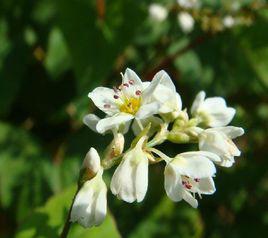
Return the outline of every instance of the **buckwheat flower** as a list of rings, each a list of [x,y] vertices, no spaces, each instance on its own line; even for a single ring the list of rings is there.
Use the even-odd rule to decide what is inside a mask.
[[[107,192],[107,188],[102,178],[103,170],[100,164],[100,158],[97,152],[94,148],[91,148],[87,154],[83,163],[81,171],[84,182],[82,186],[76,196],[72,207],[70,221],[73,222],[77,222],[81,225],[86,228],[100,225],[103,221],[106,215],[107,204],[107,200],[106,196]]]
[[[227,107],[225,100],[221,97],[210,97],[205,99],[206,95],[204,91],[200,91],[197,95],[193,103],[191,110],[192,115],[198,118],[206,125],[212,127],[218,127],[225,126],[230,123],[233,118],[235,114],[235,109],[231,107]]]
[[[199,0],[177,0],[177,2],[181,7],[189,9],[196,8],[200,6],[200,4]]]
[[[113,194],[118,196],[118,198],[130,203],[135,202],[133,201],[141,202],[144,198],[147,191],[148,183],[148,155],[143,149],[143,144],[146,137],[141,137],[141,138],[133,149],[126,153],[121,162],[115,171],[111,181],[111,190]]]
[[[153,81],[155,81],[159,82],[153,94],[153,96],[160,104],[159,113],[164,114],[171,113],[175,113],[177,116],[181,111],[182,107],[182,103],[180,95],[176,92],[176,89],[174,84],[168,74],[163,70],[162,70],[155,74]]]
[[[220,159],[218,156],[209,152],[199,151],[197,152],[188,152],[179,154],[166,165],[164,173],[165,177],[165,189],[167,194],[170,199],[176,202],[181,201],[182,199],[189,203],[192,207],[197,208],[198,202],[195,195],[198,194],[200,198],[202,194],[208,195],[213,194],[216,190],[212,176],[213,177],[216,172],[216,168],[211,160],[215,161],[219,161]]]
[[[223,20],[223,24],[226,28],[230,28],[234,26],[235,25],[235,21],[234,17],[233,17],[229,15],[228,15],[224,17]]]
[[[154,114],[157,114],[160,106],[158,102],[154,100],[152,96],[156,87],[159,83],[159,79],[157,80],[153,80],[149,83],[150,82],[142,82],[135,72],[129,69],[126,69],[125,74],[121,76],[123,77],[122,84],[117,88],[112,89],[104,87],[98,87],[88,94],[89,97],[100,110],[107,114],[107,117],[99,120],[96,116],[91,116],[86,118],[87,124],[100,133],[105,133],[106,131],[121,127],[121,125],[128,125],[133,118],[140,120],[148,118]]]
[[[224,127],[212,128],[204,130],[199,136],[199,149],[202,150],[212,152],[218,155],[221,159],[222,160],[215,163],[221,165],[219,166],[227,167],[231,167],[235,161],[234,162],[234,157],[236,156],[240,156],[241,152],[240,151],[237,147],[232,140],[233,139],[244,134],[244,130],[242,128],[238,127],[228,126],[229,127]]]
[[[180,12],[178,15],[178,22],[181,28],[184,33],[188,33],[192,31],[194,26],[194,18],[189,13],[185,12]]]
[[[168,12],[166,8],[159,4],[154,3],[149,6],[149,14],[152,19],[157,21],[160,22],[164,21],[167,18]]]

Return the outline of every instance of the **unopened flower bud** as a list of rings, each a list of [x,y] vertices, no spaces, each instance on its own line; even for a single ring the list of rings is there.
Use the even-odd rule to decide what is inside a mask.
[[[86,181],[90,180],[95,177],[98,172],[101,168],[100,162],[100,158],[97,151],[92,146],[86,155],[84,160],[80,171],[79,186],[81,187]]]
[[[180,127],[185,127],[185,126],[188,122],[189,121],[189,117],[186,111],[187,110],[184,110],[180,112],[177,118],[174,123],[173,127],[177,127],[182,128]]]
[[[124,138],[123,134],[119,133],[117,133],[114,137],[114,138],[111,145],[111,151],[112,157],[116,157],[120,155],[120,153],[121,155],[124,149]]]
[[[86,169],[92,171],[92,173],[96,174],[100,168],[100,158],[97,151],[92,146],[86,155],[82,165],[82,169]]]
[[[167,139],[173,143],[186,143],[190,142],[190,136],[186,133],[178,131],[172,131],[168,134]]]

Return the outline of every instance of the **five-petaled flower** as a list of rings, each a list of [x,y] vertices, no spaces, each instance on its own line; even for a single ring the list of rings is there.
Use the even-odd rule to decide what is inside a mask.
[[[103,119],[99,119],[95,116],[89,115],[87,117],[87,124],[93,127],[95,124],[96,129],[99,133],[103,133],[114,128],[118,128],[119,130],[120,125],[124,125],[128,126],[131,120],[135,118],[139,120],[148,118],[153,115],[158,113],[160,105],[152,96],[157,86],[160,82],[162,78],[155,78],[150,82],[142,82],[135,72],[130,69],[126,69],[125,74],[122,74],[122,83],[119,87],[115,87],[112,89],[104,87],[98,87],[88,94],[89,98],[91,98],[95,105],[101,110],[107,114],[107,117]]]
[[[214,153],[221,157],[221,161],[217,162],[216,163],[224,167],[231,167],[235,161],[234,160],[234,156],[240,156],[241,152],[240,151],[237,147],[232,140],[233,139],[244,134],[244,130],[243,129],[239,127],[228,126],[226,127],[220,127],[207,129],[200,133],[199,138],[199,148],[200,150],[209,151]]]
[[[216,168],[211,160],[216,161],[220,161],[220,158],[216,155],[209,152],[199,151],[197,152],[188,152],[179,154],[173,159],[167,163],[164,174],[165,174],[165,189],[168,197],[174,201],[181,201],[182,199],[189,203],[192,207],[196,208],[198,205],[197,199],[195,198],[195,194],[198,194],[201,198],[201,194],[213,194],[216,189],[212,178],[216,172]]]
[[[200,91],[197,95],[193,103],[191,110],[192,115],[200,119],[202,123],[210,127],[218,127],[225,126],[230,123],[233,118],[235,114],[235,109],[231,107],[227,107],[225,100],[221,97],[215,97],[205,98],[206,95],[204,91]]]

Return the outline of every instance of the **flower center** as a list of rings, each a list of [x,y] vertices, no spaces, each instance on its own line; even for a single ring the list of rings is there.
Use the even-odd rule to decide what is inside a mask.
[[[123,112],[130,114],[135,115],[138,110],[139,110],[141,103],[141,97],[142,91],[137,88],[135,84],[134,80],[130,80],[126,83],[121,84],[118,88],[114,87],[114,99],[118,100],[117,101],[117,104],[120,111]]]
[[[141,101],[139,97],[138,98],[134,97],[130,97],[132,98],[125,98],[125,99],[122,105],[120,105],[120,111],[123,112],[128,113],[134,115],[138,110],[140,106],[140,101]]]
[[[190,190],[193,188],[197,186],[200,181],[200,179],[198,178],[194,178],[194,179],[184,175],[182,177],[182,184],[185,189]]]

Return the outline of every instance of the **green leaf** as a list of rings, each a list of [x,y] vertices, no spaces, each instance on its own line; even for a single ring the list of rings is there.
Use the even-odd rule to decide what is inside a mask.
[[[57,1],[59,20],[59,25],[66,39],[71,55],[74,68],[77,78],[77,84],[78,90],[83,92],[93,87],[101,81],[105,79],[112,70],[117,57],[125,48],[129,44],[131,44],[134,40],[135,33],[139,27],[145,16],[140,4],[135,1],[127,0],[109,1],[105,1],[106,6],[106,10],[103,17],[99,17],[97,8],[96,1],[82,0],[79,1],[73,0],[66,1],[64,0]]]
[[[69,53],[64,39],[61,32],[58,28],[53,28],[55,29],[52,29],[49,35],[48,46],[48,50],[46,58],[44,63],[47,70],[51,75],[55,78],[65,71],[65,70],[69,68],[71,64]]]
[[[12,202],[13,196],[13,190],[21,186],[23,186],[27,176],[33,173],[30,169],[34,167],[34,165],[32,158],[36,157],[40,157],[38,148],[37,144],[32,141],[31,137],[26,133],[22,130],[12,127],[4,123],[0,123],[0,196],[0,201],[2,206],[5,207],[9,206]]]
[[[19,228],[17,233],[16,238],[44,238],[46,237],[53,238],[59,237],[59,235],[62,230],[68,211],[70,205],[76,189],[75,185],[67,190],[49,199],[47,203],[42,207],[36,209],[24,222]],[[89,229],[85,229],[77,224],[73,224],[68,237],[77,238],[96,238],[100,237],[119,238],[120,236],[119,232],[118,232],[114,221],[110,213],[108,213],[105,220],[103,224],[98,227],[96,227]]]
[[[267,43],[268,36],[267,27],[268,21],[268,17],[264,18],[264,17],[257,20],[253,27],[247,28],[238,35],[240,42],[242,48],[248,61],[257,75],[262,85],[268,90],[268,69],[267,65],[268,55],[268,41]]]

